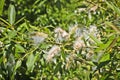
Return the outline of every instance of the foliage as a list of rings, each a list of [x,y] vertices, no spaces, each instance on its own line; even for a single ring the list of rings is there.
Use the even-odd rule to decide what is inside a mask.
[[[120,19],[120,1],[114,0],[110,0],[106,1],[102,0],[94,1],[96,0],[51,0],[53,1],[47,0],[14,0],[8,1],[1,0],[0,15],[1,15],[0,22],[0,80],[47,80],[104,80],[120,80],[120,39],[119,35],[120,35],[119,23]]]

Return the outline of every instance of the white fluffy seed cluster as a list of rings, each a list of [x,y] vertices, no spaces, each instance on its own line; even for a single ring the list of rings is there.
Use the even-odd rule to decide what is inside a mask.
[[[55,33],[55,37],[54,35],[56,42],[61,42],[68,39],[69,38],[69,34],[64,30],[59,27],[57,29],[56,27],[54,31]]]
[[[96,26],[94,25],[90,25],[90,27],[88,28],[81,28],[77,26],[79,25],[76,24],[69,27],[69,32],[67,32],[64,30],[60,28],[60,27],[55,29],[55,33],[57,34],[56,38],[59,39],[55,41],[57,41],[60,40],[58,41],[68,40],[71,35],[73,35],[73,36],[75,39],[75,41],[73,41],[73,50],[78,52],[80,49],[84,48],[84,49],[81,54],[85,55],[87,60],[91,60],[93,57],[94,54],[93,51],[94,53],[93,49],[89,48],[89,47],[94,45],[96,43],[90,38],[89,34],[98,39],[99,41],[100,39],[100,35],[98,31]]]
[[[100,37],[99,33],[96,26],[94,25],[92,25],[88,28],[82,28],[78,27],[78,25],[76,24],[71,26],[70,25],[68,32],[59,27],[58,27],[54,29],[54,34],[55,32],[54,36],[56,43],[62,43],[63,41],[67,41],[69,40],[71,36],[76,40],[73,41],[73,45],[72,48],[73,46],[73,51],[77,52],[81,50],[80,49],[84,48],[84,50],[82,50],[82,53],[80,53],[86,55],[86,59],[90,60],[92,58],[93,54],[93,53],[92,49],[90,49],[87,47],[91,45],[90,43],[94,44],[95,43],[90,37],[88,34],[90,34],[94,36],[96,38]],[[45,58],[47,62],[51,61],[54,57],[55,56],[59,54],[61,50],[59,45],[54,45],[54,43],[50,50],[48,52],[47,50],[46,56]],[[32,38],[35,44],[37,44],[42,43],[45,39],[46,37],[47,39],[48,35],[42,32],[37,32],[33,34],[35,35],[33,36],[32,37]],[[88,52],[85,52],[86,51]]]
[[[33,38],[34,45],[37,45],[43,42],[45,39],[46,37],[47,39],[48,35],[42,32],[33,32],[31,35],[32,40]]]
[[[84,40],[83,42],[82,37],[78,37],[74,42],[73,47],[73,49],[77,51],[78,50],[79,50],[83,47],[85,47]]]
[[[81,54],[86,56],[87,61],[88,60],[91,60],[93,58],[94,54],[93,48],[89,48],[92,46],[94,46],[94,44],[96,44],[94,40],[90,38],[92,37],[88,36],[91,35],[96,38],[96,39],[101,40],[99,32],[96,26],[94,25],[90,25],[90,27],[88,28],[80,28],[76,25],[71,27],[70,28],[70,33],[73,34],[74,32],[74,36],[75,40],[73,44],[73,49],[78,52],[81,48],[84,48],[84,50],[82,50]]]
[[[47,62],[51,61],[53,57],[57,55],[60,51],[60,47],[56,45],[54,45],[48,52],[46,58]]]

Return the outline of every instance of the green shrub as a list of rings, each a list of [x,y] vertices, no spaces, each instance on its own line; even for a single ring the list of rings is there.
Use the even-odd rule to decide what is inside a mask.
[[[88,1],[80,0],[51,0],[53,1],[47,0],[26,0],[28,1],[20,0],[16,1],[12,0],[8,2],[3,0],[0,0],[4,3],[1,3],[0,12],[1,17],[0,20],[0,75],[0,79],[3,80],[45,80],[86,80],[120,80],[120,46],[120,40],[119,36],[120,32],[119,27],[120,5],[119,7],[120,2],[118,1],[111,0],[111,2],[102,0],[96,1],[92,0]]]

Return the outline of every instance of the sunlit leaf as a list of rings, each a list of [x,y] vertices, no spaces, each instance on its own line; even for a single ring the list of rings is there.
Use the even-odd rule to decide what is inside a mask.
[[[21,52],[21,53],[25,52],[25,50],[20,44],[16,44],[15,46],[16,48],[16,52]]]
[[[8,32],[8,37],[9,39],[14,38],[17,34],[17,32],[16,31],[12,31],[12,30]]]
[[[34,68],[34,64],[36,60],[39,55],[40,54],[35,55],[31,53],[28,57],[26,64],[27,66],[27,70],[31,72],[32,72]]]
[[[103,44],[101,44],[100,43],[99,48],[98,48],[94,51],[99,52],[101,50],[105,51],[106,49],[106,51],[110,49],[111,47],[111,45],[114,41],[114,36],[115,35],[111,36],[107,42]],[[116,39],[115,37],[115,41],[116,43]],[[113,43],[112,47],[114,45]]]
[[[102,44],[102,42],[91,34],[88,34],[92,40],[93,39],[98,45],[101,44]]]
[[[9,23],[13,25],[15,22],[16,15],[15,6],[11,4],[10,3],[8,10],[8,17]]]
[[[34,60],[35,56],[32,54],[31,53],[28,57],[26,64],[27,66],[27,70],[31,72],[33,71],[34,65]]]
[[[26,29],[26,23],[22,23],[17,29],[17,31],[22,32],[24,32]]]
[[[15,70],[21,66],[22,62],[23,61],[19,60],[16,62],[15,69]]]
[[[110,54],[108,53],[104,54],[103,55],[99,62],[104,62],[110,60]]]

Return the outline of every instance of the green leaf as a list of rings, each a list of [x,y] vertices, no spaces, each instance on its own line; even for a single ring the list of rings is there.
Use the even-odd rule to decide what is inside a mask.
[[[120,34],[120,29],[116,26],[114,25],[110,22],[105,22],[106,25],[109,26],[118,33]]]
[[[61,53],[62,58],[65,60],[66,58],[66,53],[65,55],[64,50],[62,50]]]
[[[4,3],[5,0],[0,0],[0,16],[1,16],[3,11]]]
[[[21,24],[20,25],[17,29],[17,31],[22,32],[24,32],[26,28],[25,29],[26,23],[23,23]]]
[[[53,75],[53,80],[58,80],[58,78],[54,76]]]
[[[104,62],[110,60],[110,54],[108,53],[104,54],[103,55],[99,62]]]
[[[95,41],[98,45],[101,44],[102,44],[102,42],[96,38],[91,34],[88,34],[91,39]]]
[[[15,45],[16,49],[15,48],[16,53],[19,52],[24,53],[25,51],[25,49],[19,44],[17,44]]]
[[[15,21],[16,15],[16,13],[14,5],[10,4],[8,10],[8,17],[9,23],[13,25]]]
[[[22,61],[20,60],[18,60],[14,68],[13,75],[12,73],[11,80],[15,79],[14,78],[14,76],[17,69],[18,68],[21,66]]]
[[[7,64],[8,75],[11,76],[12,76],[14,70],[15,60],[14,55],[11,53],[10,53]]]
[[[107,78],[109,75],[110,74],[106,74],[106,75],[101,77],[100,80],[107,80]]]
[[[106,1],[106,3],[112,10],[113,8],[113,12],[114,10],[120,17],[120,8],[117,7],[111,2]]]
[[[14,38],[17,34],[17,32],[12,30],[8,32],[8,37],[9,39]]]
[[[108,40],[105,44],[101,44],[100,43],[99,48],[96,49],[95,52],[99,52],[101,50],[107,50],[111,44],[114,40],[115,36],[114,35],[109,37],[109,42]]]
[[[38,6],[39,7],[40,7],[48,0],[44,0],[40,2]]]
[[[105,44],[101,44],[99,45],[100,47],[95,50],[95,52],[99,52],[101,50],[107,49],[107,48],[111,43],[112,41],[111,40],[109,41]]]
[[[21,66],[22,62],[21,60],[18,60],[15,66],[15,69],[13,70],[15,70]]]
[[[35,56],[32,54],[31,53],[28,57],[26,64],[27,66],[27,71],[28,71],[32,72],[34,68],[34,64],[36,60],[39,55],[40,54],[35,55]]]
[[[24,33],[27,29],[29,32],[28,28],[27,24],[29,24],[25,22],[21,24],[17,29],[17,31],[22,32],[20,33]]]
[[[62,63],[63,62],[59,62],[55,68],[54,73],[55,74],[60,70]]]
[[[32,54],[31,53],[28,57],[26,64],[27,66],[27,70],[32,72],[34,67],[34,55]]]

